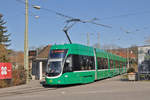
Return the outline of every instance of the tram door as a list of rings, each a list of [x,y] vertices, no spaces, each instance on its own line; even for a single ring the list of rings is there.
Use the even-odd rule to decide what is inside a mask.
[[[97,68],[96,55],[96,49],[94,47],[94,56],[95,68],[95,80],[97,80]]]

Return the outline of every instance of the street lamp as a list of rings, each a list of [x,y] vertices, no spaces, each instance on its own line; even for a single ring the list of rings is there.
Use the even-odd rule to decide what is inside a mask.
[[[32,5],[33,7],[33,8],[37,9],[41,9],[41,7],[36,5]]]
[[[42,9],[41,8],[41,7],[36,5],[32,5],[32,7],[38,10]],[[39,18],[40,17],[36,15],[35,18]]]
[[[26,70],[26,84],[29,83],[29,67],[28,54],[28,50],[29,52],[28,47],[28,6],[29,8],[28,0],[25,0],[25,27],[24,40],[24,66]],[[33,8],[38,9],[40,9],[40,6],[37,6],[33,5]],[[37,19],[39,16],[36,16]]]

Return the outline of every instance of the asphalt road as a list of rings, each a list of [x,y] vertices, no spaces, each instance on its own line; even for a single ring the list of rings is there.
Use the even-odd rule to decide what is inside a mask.
[[[3,89],[4,93],[0,88],[0,100],[150,100],[150,81],[140,81],[136,82],[130,81],[122,81],[118,80],[121,78],[118,76],[113,78],[99,81],[92,83],[83,85],[79,85],[60,87],[49,87],[45,88],[38,85],[36,87],[32,86],[28,87],[29,88],[23,87],[25,88],[15,89],[10,91],[10,89],[9,88],[7,92],[5,89]]]

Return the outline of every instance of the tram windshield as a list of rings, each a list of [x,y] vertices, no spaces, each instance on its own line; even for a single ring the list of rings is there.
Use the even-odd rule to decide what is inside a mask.
[[[51,50],[50,53],[50,58],[54,59],[53,58],[55,59],[58,58],[64,58],[67,52],[67,50],[65,49],[57,49],[55,50]]]
[[[61,72],[61,68],[62,70],[61,65],[61,61],[52,61],[54,62],[50,62],[48,65],[48,70],[47,75],[50,76],[56,76],[60,74]]]

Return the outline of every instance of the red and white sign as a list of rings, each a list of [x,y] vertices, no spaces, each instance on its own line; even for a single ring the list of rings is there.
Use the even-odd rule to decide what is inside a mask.
[[[12,77],[12,64],[10,63],[0,63],[0,79],[11,79]]]

